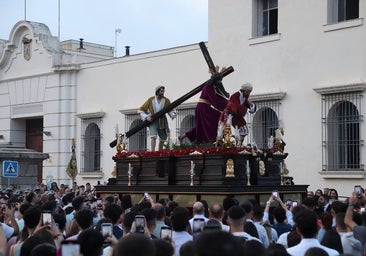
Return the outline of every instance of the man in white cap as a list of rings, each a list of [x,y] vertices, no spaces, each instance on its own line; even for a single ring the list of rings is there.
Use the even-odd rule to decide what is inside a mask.
[[[253,88],[252,84],[248,83],[244,83],[241,87],[239,91],[232,94],[229,100],[225,109],[221,114],[219,122],[218,131],[218,136],[217,134],[218,139],[223,139],[223,132],[226,125],[230,125],[234,126],[236,133],[237,140],[239,140],[239,145],[237,146],[242,146],[245,136],[250,132],[246,124],[244,117],[247,113],[248,109],[250,113],[254,113],[256,110],[256,105],[252,102],[249,101],[249,97],[251,92]]]
[[[150,122],[149,128],[151,139],[151,151],[155,151],[156,141],[157,137],[159,137],[159,143],[158,150],[163,150],[163,146],[169,135],[169,128],[167,119],[166,114],[156,120],[152,120],[151,116],[169,105],[170,105],[170,100],[164,96],[165,87],[160,85],[155,88],[155,95],[147,99],[143,105],[139,108],[138,113],[140,114],[142,121],[146,120]],[[174,110],[168,113],[171,118],[173,119],[177,116]]]

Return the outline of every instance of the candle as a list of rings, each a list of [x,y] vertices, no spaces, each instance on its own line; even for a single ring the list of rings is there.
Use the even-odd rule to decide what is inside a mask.
[[[132,176],[132,170],[131,163],[129,163],[128,168],[128,176]]]
[[[116,124],[115,129],[116,134],[118,134],[118,124]]]
[[[284,163],[280,162],[280,173],[282,176],[283,172],[283,164]]]
[[[247,160],[246,165],[246,174],[249,175],[251,171],[250,167],[249,160]]]
[[[191,166],[190,173],[193,177],[194,173],[194,169],[195,165],[193,162],[193,161],[191,161]]]

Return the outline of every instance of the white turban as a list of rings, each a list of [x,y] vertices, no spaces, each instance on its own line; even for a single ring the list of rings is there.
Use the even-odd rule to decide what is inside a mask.
[[[250,83],[246,83],[241,86],[241,90],[247,91],[251,92],[253,88],[252,84]]]
[[[157,95],[160,90],[161,89],[165,89],[165,87],[161,85],[160,85],[156,87],[155,90],[155,95]]]

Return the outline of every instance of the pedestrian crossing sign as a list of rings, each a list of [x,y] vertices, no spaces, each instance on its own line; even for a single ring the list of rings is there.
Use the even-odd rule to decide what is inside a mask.
[[[3,177],[18,177],[18,162],[16,161],[11,161],[5,160],[7,161],[3,161]]]

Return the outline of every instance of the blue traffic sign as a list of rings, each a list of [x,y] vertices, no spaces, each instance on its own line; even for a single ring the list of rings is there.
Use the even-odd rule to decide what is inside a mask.
[[[11,161],[5,160],[7,161],[3,161],[3,177],[18,177],[18,162],[16,161]]]

